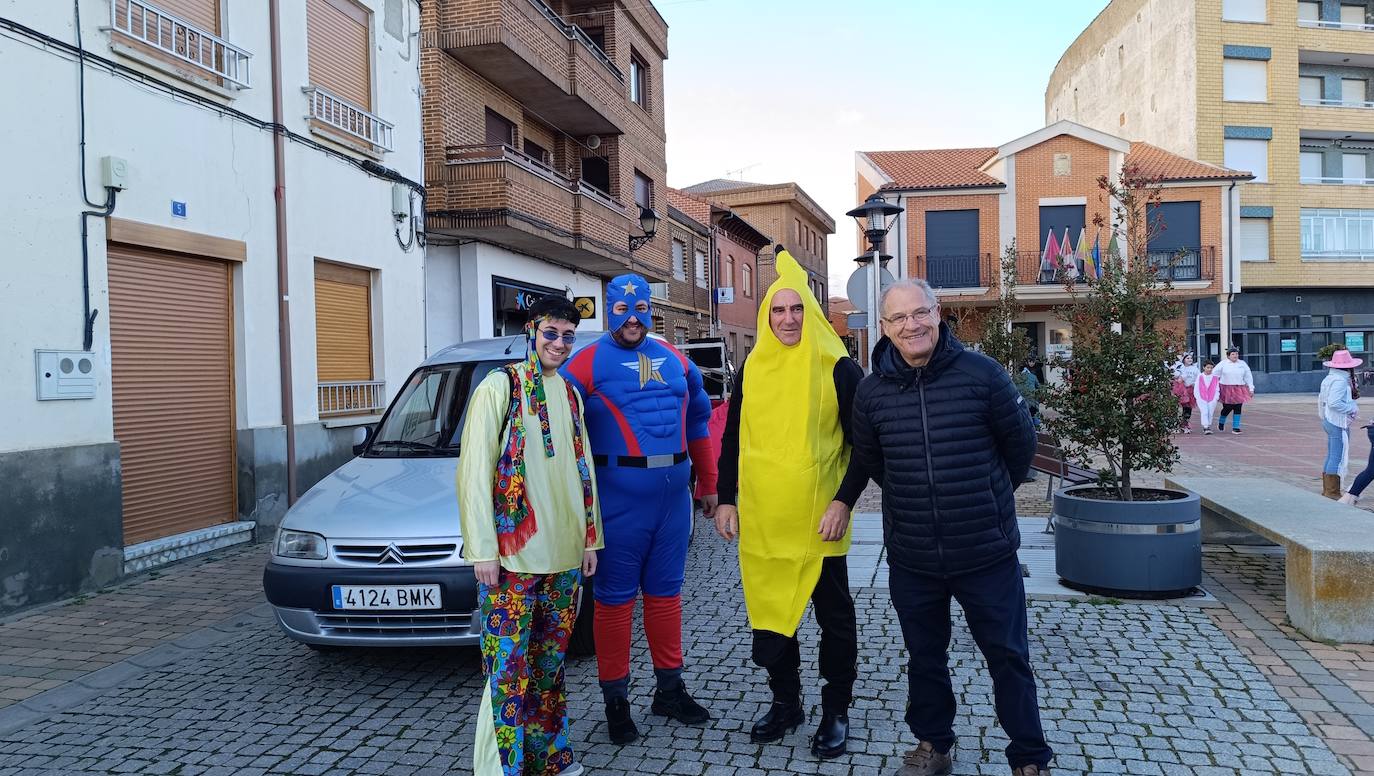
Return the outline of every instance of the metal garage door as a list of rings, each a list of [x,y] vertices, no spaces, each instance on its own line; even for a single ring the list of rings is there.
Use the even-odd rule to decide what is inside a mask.
[[[226,263],[111,245],[109,249],[111,356],[115,440],[121,444],[124,540],[127,545],[232,521],[235,512],[233,391],[230,269]]]

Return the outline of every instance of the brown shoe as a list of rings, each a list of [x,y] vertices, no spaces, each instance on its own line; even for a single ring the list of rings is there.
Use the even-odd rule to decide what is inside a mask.
[[[1038,765],[1030,764],[1012,770],[1013,776],[1049,776],[1050,772],[1048,767],[1042,769]]]
[[[935,751],[933,745],[927,741],[921,741],[917,749],[909,750],[904,756],[902,767],[898,769],[895,776],[943,776],[950,773],[952,769],[952,751],[943,754]]]

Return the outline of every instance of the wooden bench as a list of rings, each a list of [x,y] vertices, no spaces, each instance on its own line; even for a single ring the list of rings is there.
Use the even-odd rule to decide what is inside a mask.
[[[1374,515],[1272,479],[1243,478],[1167,477],[1165,486],[1191,491],[1201,498],[1204,543],[1219,538],[1227,542],[1239,532],[1251,532],[1285,547],[1286,609],[1291,623],[1312,639],[1351,643],[1374,643]]]
[[[1067,461],[1057,440],[1053,435],[1042,431],[1037,433],[1036,451],[1031,464],[1032,469],[1049,475],[1046,497],[1048,501],[1052,496],[1055,478],[1059,478],[1065,485],[1075,485],[1092,483],[1098,481],[1098,475],[1095,471]]]

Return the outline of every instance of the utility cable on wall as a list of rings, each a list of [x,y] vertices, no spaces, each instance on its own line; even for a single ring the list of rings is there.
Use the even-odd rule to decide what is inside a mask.
[[[83,297],[82,350],[88,352],[92,349],[94,334],[94,322],[99,311],[91,309],[90,294],[89,247],[89,219],[93,217],[107,217],[114,211],[117,189],[107,185],[105,203],[97,203],[90,199],[87,182],[85,100],[84,80],[85,56],[81,27],[79,0],[73,0],[78,64],[78,83],[79,159],[81,194],[84,202],[91,209],[82,211],[80,215],[80,232],[82,263],[82,291]]]

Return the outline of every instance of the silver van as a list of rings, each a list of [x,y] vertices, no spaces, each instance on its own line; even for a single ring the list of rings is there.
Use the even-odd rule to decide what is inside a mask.
[[[481,631],[474,572],[463,558],[454,474],[466,407],[473,390],[491,370],[524,357],[526,339],[520,335],[455,344],[430,357],[411,375],[374,429],[360,430],[356,457],[316,484],[291,507],[281,522],[262,581],[283,633],[316,649],[334,646],[430,646],[478,644]],[[569,650],[573,654],[592,654],[590,587],[584,587],[583,601]],[[601,332],[583,332],[578,347],[592,343]]]

